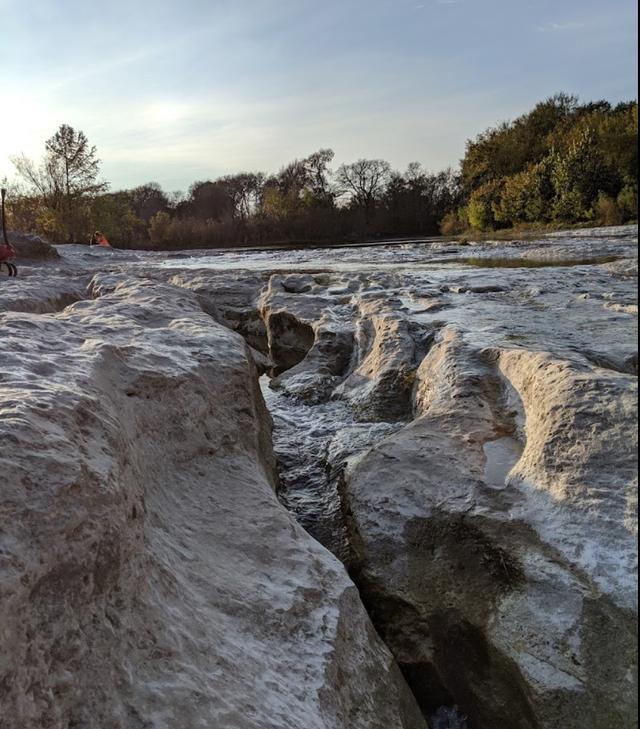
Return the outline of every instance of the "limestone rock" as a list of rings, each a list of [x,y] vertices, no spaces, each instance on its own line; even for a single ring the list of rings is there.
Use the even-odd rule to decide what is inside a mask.
[[[425,729],[424,722],[386,647],[380,642],[342,565],[304,532],[277,501],[269,422],[247,347],[242,338],[212,321],[194,294],[166,284],[114,275],[95,278],[88,298],[54,314],[11,312],[2,315],[0,390],[1,475],[0,510],[0,725],[1,729],[171,727],[245,729]]]
[[[352,360],[354,341],[354,333],[351,327],[335,320],[323,317],[313,328],[313,340],[303,359],[295,365],[281,373],[274,381],[274,387],[284,389],[287,393],[310,403],[319,403],[328,400],[337,386],[341,383],[347,373]],[[270,328],[273,332],[274,322],[270,317]],[[283,337],[279,335],[279,342]]]
[[[266,329],[258,308],[258,297],[268,281],[268,276],[243,271],[238,275],[215,274],[209,271],[199,271],[195,273],[180,272],[171,277],[169,282],[195,292],[203,309],[220,323],[240,333],[252,348],[268,356],[268,346]]]
[[[71,276],[48,270],[45,275],[36,274],[27,268],[20,270],[18,278],[0,277],[0,312],[5,311],[40,313],[50,313],[59,311],[85,297],[87,284],[90,277],[84,276]]]
[[[346,473],[343,492],[354,554],[352,571],[378,628],[395,655],[427,713],[441,705],[458,703],[475,729],[632,729],[637,716],[636,461],[635,436],[637,381],[631,376],[586,365],[582,359],[560,360],[551,355],[521,350],[475,349],[449,327],[418,369],[415,396],[416,420],[363,455]],[[486,445],[506,436],[520,440],[525,449],[502,486],[488,482]]]
[[[360,301],[360,316],[355,336],[356,352],[352,369],[342,384],[337,388],[336,393],[351,403],[359,419],[374,421],[396,421],[410,418],[412,410],[411,397],[416,370],[430,344],[433,334],[431,328],[416,327],[394,309],[390,309],[378,300]]]

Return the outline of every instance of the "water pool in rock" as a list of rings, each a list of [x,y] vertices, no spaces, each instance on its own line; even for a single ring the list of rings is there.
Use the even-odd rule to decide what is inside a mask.
[[[485,481],[487,485],[496,488],[501,488],[505,487],[508,474],[516,464],[522,455],[523,448],[520,442],[512,437],[507,436],[491,441],[486,442],[483,446],[486,459],[485,468]]]

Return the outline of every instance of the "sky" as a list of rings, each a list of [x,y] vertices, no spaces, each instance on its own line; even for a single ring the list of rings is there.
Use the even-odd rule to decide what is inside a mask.
[[[335,150],[335,165],[365,157],[387,159],[397,170],[416,160],[432,171],[459,164],[467,140],[489,126],[525,113],[538,101],[563,90],[586,100],[606,99],[612,102],[637,98],[637,5],[635,0],[287,0],[114,0],[98,3],[85,0],[0,0],[0,178],[15,176],[10,157],[21,154],[40,159],[46,141],[63,122],[84,131],[102,159],[102,175],[115,190],[157,180],[167,191],[186,190],[192,182],[244,170],[274,172],[287,162],[327,146]]]

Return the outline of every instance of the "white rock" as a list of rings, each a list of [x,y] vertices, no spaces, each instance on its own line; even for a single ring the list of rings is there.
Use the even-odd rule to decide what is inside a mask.
[[[0,592],[0,726],[5,729],[82,727],[87,729],[184,728],[257,729],[424,729],[425,725],[387,649],[379,640],[342,565],[307,535],[276,500],[268,418],[245,342],[204,314],[195,295],[172,286],[120,277],[96,278],[92,290],[97,299],[79,302],[57,314],[6,313],[2,317],[0,396],[1,469]]]
[[[411,678],[414,691],[425,702],[436,696],[455,698],[475,728],[484,729],[633,727],[636,714],[637,663],[636,426],[637,380],[631,376],[540,353],[473,349],[453,330],[447,329],[419,368],[416,395],[418,419],[371,450],[346,475],[344,491],[355,558],[352,570],[382,634]],[[522,439],[526,448],[501,489],[485,482],[486,458],[483,444],[508,434]]]

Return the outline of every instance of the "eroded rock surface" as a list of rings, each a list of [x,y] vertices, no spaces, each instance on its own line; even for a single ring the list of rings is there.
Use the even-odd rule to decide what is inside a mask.
[[[307,528],[347,562],[374,623],[402,670],[432,727],[455,726],[476,729],[629,729],[636,726],[637,227],[554,235],[542,240],[460,244],[444,241],[328,251],[222,252],[175,256],[60,249],[65,266],[83,286],[90,271],[103,271],[69,309],[55,313],[65,302],[33,288],[24,305],[5,305],[13,364],[2,371],[24,373],[0,393],[16,392],[3,412],[16,414],[26,443],[53,431],[52,447],[15,461],[25,472],[34,462],[44,477],[19,480],[9,499],[8,573],[19,599],[3,593],[16,645],[33,667],[9,685],[9,700],[22,711],[72,711],[84,722],[79,695],[126,726],[142,726],[149,715],[162,727],[184,716],[195,726],[262,727],[414,727],[423,722],[387,650],[378,640],[343,569],[282,510],[273,489]],[[282,479],[276,487],[267,416],[257,392],[256,368],[273,376],[266,393],[277,425],[274,440]],[[65,600],[48,597],[41,612],[30,601],[39,579],[61,585]],[[76,685],[75,671],[81,654],[89,667]],[[101,583],[102,564],[114,562],[117,571]],[[47,625],[62,625],[70,639],[60,640]],[[32,377],[36,359],[45,387]],[[64,389],[59,371],[78,386]],[[51,290],[70,286],[62,274]],[[31,534],[52,535],[46,546]],[[34,487],[59,482],[49,493]]]
[[[395,262],[383,273],[373,262],[368,273],[336,263],[323,272],[274,274],[259,299],[265,322],[273,311],[288,321],[288,334],[301,347],[272,386],[317,408],[323,419],[333,398],[350,405],[353,423],[336,411],[336,433],[319,452],[327,470],[326,487],[339,483],[353,553],[352,570],[372,616],[430,717],[440,705],[459,704],[476,729],[499,727],[632,727],[636,716],[636,428],[637,351],[635,341],[637,294],[632,278],[637,267],[623,238],[606,242],[567,236],[552,244],[497,243],[472,252],[476,257],[421,270]],[[288,432],[314,416],[306,412],[301,421],[293,404]],[[303,325],[310,336],[296,338],[295,330]],[[290,435],[286,449],[294,452],[296,439]]]
[[[424,722],[390,654],[378,638],[342,565],[304,532],[277,501],[269,417],[260,395],[256,373],[245,341],[204,314],[196,295],[174,286],[120,274],[95,277],[86,299],[52,315],[9,311],[1,317],[0,429],[3,441],[0,549],[0,724],[3,728],[217,727],[245,729],[424,728]]]
[[[636,541],[635,500],[637,491],[634,437],[637,389],[636,378],[555,359],[546,353],[473,351],[456,332],[447,330],[420,367],[415,399],[419,418],[369,451],[347,474],[344,490],[354,549],[354,573],[376,622],[426,708],[455,700],[470,717],[473,727],[631,727],[636,710]],[[507,434],[523,439],[524,452],[501,489],[486,483],[484,444]]]

